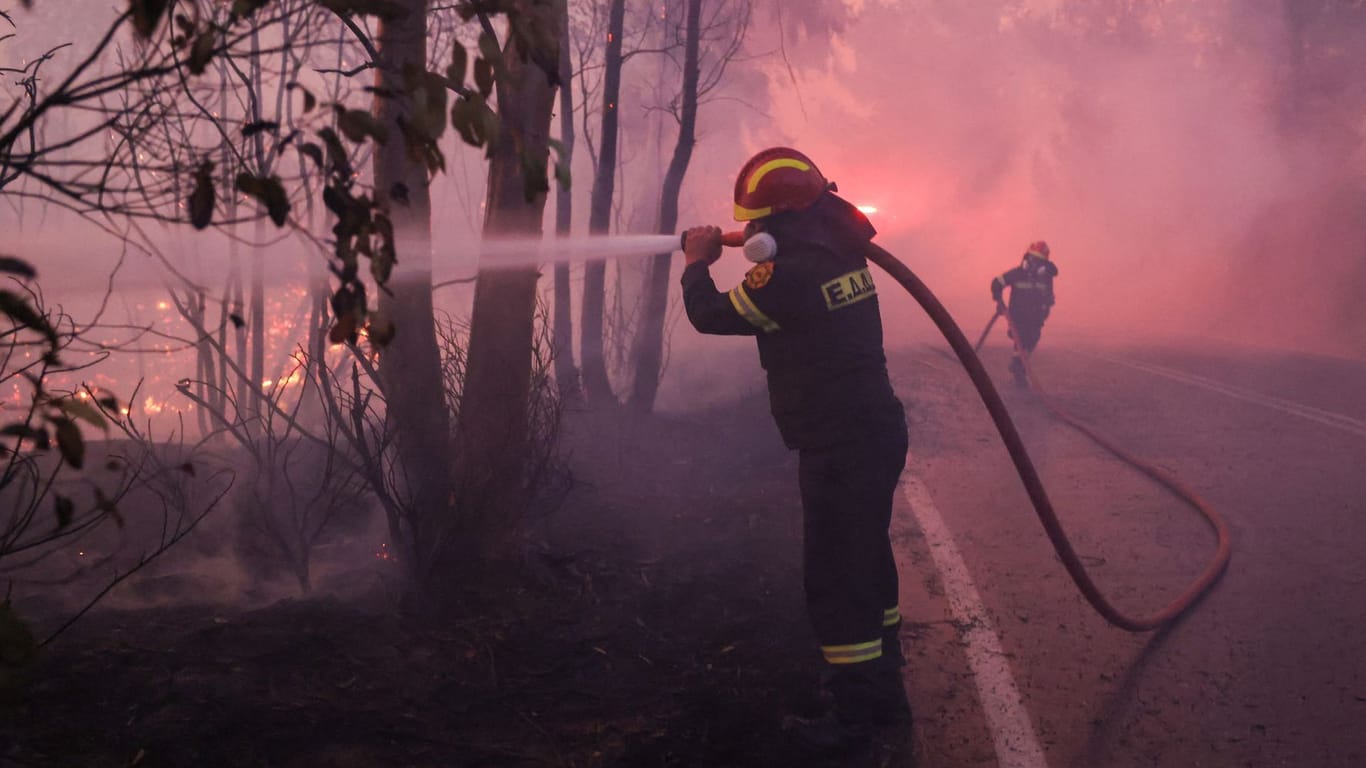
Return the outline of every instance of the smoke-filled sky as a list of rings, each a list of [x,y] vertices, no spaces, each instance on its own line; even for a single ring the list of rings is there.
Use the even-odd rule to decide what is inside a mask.
[[[1366,6],[1351,0],[758,0],[743,49],[702,105],[698,144],[684,189],[681,225],[729,222],[734,174],[751,153],[784,143],[810,154],[849,200],[874,207],[880,242],[920,272],[973,334],[990,313],[988,281],[1017,262],[1029,241],[1046,239],[1059,266],[1058,303],[1045,336],[1088,334],[1118,343],[1178,335],[1366,358],[1366,94],[1358,74],[1366,63]],[[659,184],[673,146],[674,122],[659,111],[676,87],[677,62],[641,54],[627,62],[622,99],[623,133],[617,221],[623,231],[653,231]],[[95,287],[120,248],[54,211],[44,215],[30,205],[0,209],[7,250]],[[465,251],[482,218],[483,154],[449,142],[449,172],[433,181],[438,276],[468,273],[450,253]],[[15,17],[21,34],[0,49],[5,57],[28,56],[68,35],[79,45],[99,31],[46,24],[61,8],[51,0]],[[224,258],[222,239],[183,230],[163,237],[187,268],[211,274]],[[587,136],[579,119],[574,177],[576,231],[584,231],[592,179]],[[919,311],[899,295],[883,299],[890,344],[907,340],[907,327],[926,328]],[[300,258],[318,258],[295,238],[273,250],[271,268],[297,281]],[[694,351],[748,342],[700,339],[683,323],[674,325],[675,363]],[[161,278],[133,255],[128,279],[155,288]],[[738,280],[745,265],[736,257],[718,267],[718,283]],[[458,312],[468,289],[445,289],[440,301]],[[714,59],[715,43],[704,52],[704,67]]]
[[[1366,102],[1347,72],[1366,60],[1366,10],[1357,3],[1132,2],[869,0],[839,37],[789,43],[795,88],[780,58],[766,58],[768,114],[739,117],[739,142],[712,135],[703,145],[704,168],[737,167],[753,149],[786,142],[810,154],[851,201],[874,206],[883,242],[925,276],[974,327],[989,314],[987,283],[1017,261],[1031,240],[1047,239],[1061,270],[1053,328],[1090,331],[1120,340],[1156,333],[1201,336],[1366,356],[1366,315],[1358,298],[1366,287],[1366,198],[1364,194]],[[697,206],[723,212],[730,185],[718,178],[704,191],[693,185]]]

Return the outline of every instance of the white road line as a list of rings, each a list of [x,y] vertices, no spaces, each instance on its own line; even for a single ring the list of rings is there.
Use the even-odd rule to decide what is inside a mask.
[[[1113,363],[1203,388],[1245,401],[1260,405],[1313,422],[1328,426],[1362,437],[1366,437],[1366,422],[1346,415],[1305,405],[1292,401],[1263,394],[1186,372],[1154,364],[1092,353],[1094,357]]]
[[[931,554],[938,570],[953,614],[959,625],[981,704],[991,733],[1000,768],[1047,768],[1047,762],[1014,680],[1010,667],[993,624],[983,605],[966,566],[940,514],[923,485],[907,472],[903,477],[901,487],[924,534]]]

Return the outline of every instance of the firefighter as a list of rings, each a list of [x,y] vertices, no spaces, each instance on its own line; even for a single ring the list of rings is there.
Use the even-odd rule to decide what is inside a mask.
[[[735,219],[746,222],[745,255],[755,263],[738,286],[720,293],[708,271],[721,254],[721,233],[717,227],[697,227],[686,232],[683,295],[688,319],[701,333],[756,336],[760,363],[766,372],[772,413],[784,443],[799,453],[799,487],[803,511],[803,569],[807,610],[826,663],[822,677],[822,695],[831,707],[819,719],[788,718],[784,723],[810,746],[836,753],[867,746],[879,726],[909,723],[910,711],[900,673],[903,662],[899,639],[898,578],[888,531],[894,494],[905,462],[907,435],[904,410],[895,396],[887,374],[877,291],[863,253],[876,232],[866,217],[839,196],[808,157],[790,148],[769,148],[743,165],[735,186]]]
[[[1040,340],[1042,327],[1054,303],[1053,279],[1058,275],[1058,268],[1050,260],[1050,249],[1045,241],[1037,241],[1029,245],[1020,265],[994,278],[991,284],[991,292],[999,314],[1008,314],[1016,349],[1009,366],[1017,384],[1026,385],[1024,359],[1032,353]],[[1008,310],[1002,296],[1006,287],[1011,288]]]

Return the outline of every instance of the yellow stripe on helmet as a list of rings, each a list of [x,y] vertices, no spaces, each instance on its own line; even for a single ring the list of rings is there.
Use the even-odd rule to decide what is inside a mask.
[[[801,171],[811,171],[811,166],[803,161],[793,158],[779,158],[763,163],[750,174],[746,189],[750,193],[755,192],[761,179],[769,173],[780,168],[794,168]]]
[[[749,209],[736,204],[735,207],[734,217],[736,221],[749,221],[765,217],[770,215],[774,212],[771,206],[757,209]]]

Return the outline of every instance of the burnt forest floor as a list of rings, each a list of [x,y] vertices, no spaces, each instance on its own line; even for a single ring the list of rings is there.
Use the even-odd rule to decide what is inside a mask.
[[[575,484],[564,506],[534,527],[526,578],[491,604],[442,621],[413,618],[400,610],[392,577],[370,579],[376,587],[244,608],[179,601],[150,609],[98,608],[42,653],[23,699],[0,712],[0,767],[101,766],[775,766],[901,764],[895,756],[823,762],[806,754],[780,726],[785,714],[812,710],[819,659],[802,606],[796,458],[782,446],[761,395],[701,413],[633,419],[573,414],[566,420],[564,441]],[[395,568],[377,559],[367,569]]]

